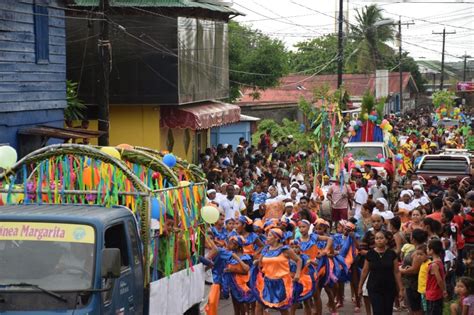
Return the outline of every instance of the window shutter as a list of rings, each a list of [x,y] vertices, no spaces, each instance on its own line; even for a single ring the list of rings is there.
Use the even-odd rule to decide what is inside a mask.
[[[36,63],[49,63],[49,26],[48,7],[43,5],[38,4],[38,1],[35,1],[34,8],[34,18],[35,40]]]

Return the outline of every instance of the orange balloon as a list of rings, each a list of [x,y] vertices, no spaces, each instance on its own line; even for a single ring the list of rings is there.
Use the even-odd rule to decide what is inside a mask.
[[[93,186],[98,186],[98,185],[100,181],[100,175],[98,170],[96,169],[94,169],[94,185],[92,183],[92,168],[90,167],[85,167],[83,171],[83,182],[87,188],[92,188]]]
[[[128,144],[120,144],[115,147],[117,148],[130,150],[134,149],[132,148],[134,147]]]

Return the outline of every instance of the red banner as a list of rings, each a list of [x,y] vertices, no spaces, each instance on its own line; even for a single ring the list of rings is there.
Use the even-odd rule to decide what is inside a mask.
[[[456,86],[457,91],[460,92],[474,92],[474,82],[458,82]]]

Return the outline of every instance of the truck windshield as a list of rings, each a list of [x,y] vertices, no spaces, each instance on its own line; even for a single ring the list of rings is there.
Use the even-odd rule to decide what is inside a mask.
[[[352,155],[355,160],[372,161],[378,161],[377,155],[380,154],[384,155],[383,152],[383,148],[381,147],[345,147],[346,155],[349,153],[352,153]]]
[[[95,236],[94,229],[86,225],[27,222],[0,222],[0,290],[13,290],[17,291],[32,290],[32,288],[17,286],[8,286],[9,284],[26,283],[38,286],[47,290],[58,291],[70,291],[90,289],[92,285],[94,266]]]

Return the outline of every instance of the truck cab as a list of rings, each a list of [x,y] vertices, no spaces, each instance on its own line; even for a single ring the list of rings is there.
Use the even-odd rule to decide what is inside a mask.
[[[345,145],[345,155],[351,153],[354,160],[358,160],[362,161],[367,164],[369,164],[379,172],[377,173],[386,179],[388,175],[387,172],[377,157],[380,154],[386,161],[393,160],[393,154],[389,147],[383,142],[350,142]]]
[[[143,254],[135,217],[131,211],[123,207],[106,208],[99,206],[75,205],[17,205],[0,207],[0,312],[7,314],[143,314],[144,310]]]

